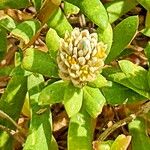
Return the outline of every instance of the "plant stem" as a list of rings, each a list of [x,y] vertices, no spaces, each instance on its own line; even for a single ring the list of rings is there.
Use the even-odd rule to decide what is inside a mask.
[[[130,115],[124,119],[119,121],[114,124],[109,128],[108,128],[99,136],[98,141],[104,141],[109,135],[110,134],[116,130],[118,128],[127,124],[133,120],[138,116],[140,116],[146,113],[150,110],[150,101],[146,101],[141,107],[141,109],[135,113]]]
[[[16,134],[15,136],[15,131],[8,128],[2,125],[0,125],[0,129],[6,132],[8,133],[6,134],[9,134],[11,136],[17,141],[22,144],[23,144],[25,139],[23,139],[25,138]]]
[[[41,31],[43,28],[43,27],[50,17],[59,6],[57,2],[57,6],[52,0],[45,0],[45,1],[42,7],[38,13],[36,17],[39,21],[40,19],[41,25],[41,26],[39,30],[37,32],[27,44],[23,47],[23,51],[24,51],[29,47],[34,44],[34,43],[39,36]]]
[[[0,111],[0,117],[3,118],[4,118],[10,121],[18,130],[19,131],[25,136],[25,131],[14,121],[11,117],[1,110]]]

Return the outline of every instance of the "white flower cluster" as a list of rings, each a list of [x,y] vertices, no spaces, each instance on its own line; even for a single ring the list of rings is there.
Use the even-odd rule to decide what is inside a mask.
[[[88,30],[84,30],[80,32],[79,28],[75,28],[71,33],[66,32],[64,39],[61,39],[60,44],[59,53],[58,51],[57,61],[59,69],[59,76],[64,80],[71,80],[75,87],[82,87],[88,82],[95,80],[97,75],[101,69],[104,65],[104,60],[106,57],[106,53],[107,46],[102,42],[98,42],[98,35],[95,33],[90,34]]]

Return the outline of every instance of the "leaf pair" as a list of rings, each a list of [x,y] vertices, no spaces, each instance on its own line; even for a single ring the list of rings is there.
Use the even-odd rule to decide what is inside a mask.
[[[68,115],[71,117],[80,111],[81,108],[83,104],[84,105],[87,111],[91,116],[95,118],[96,117],[100,114],[105,103],[105,99],[101,93],[98,88],[94,88],[90,87],[87,86],[82,89],[75,87],[71,84],[69,84],[63,81],[59,81],[47,86],[41,93],[39,98],[39,102],[41,105],[58,103],[63,102]]]

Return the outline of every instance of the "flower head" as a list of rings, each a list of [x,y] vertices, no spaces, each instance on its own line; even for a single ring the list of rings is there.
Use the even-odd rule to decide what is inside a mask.
[[[58,51],[57,61],[59,69],[59,76],[64,80],[69,80],[77,87],[81,87],[90,82],[94,80],[95,80],[97,75],[104,65],[104,60],[106,57],[106,53],[107,46],[102,42],[98,42],[98,37],[97,33],[94,33],[90,34],[88,30],[84,30],[80,32],[79,28],[75,28],[71,33],[66,32],[64,39],[61,39],[60,44],[59,53]]]

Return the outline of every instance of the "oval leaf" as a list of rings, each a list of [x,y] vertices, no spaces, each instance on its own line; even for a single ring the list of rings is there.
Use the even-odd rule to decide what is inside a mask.
[[[108,68],[103,69],[103,74],[107,79],[118,83],[124,86],[129,88],[130,89],[143,96],[149,99],[150,97],[150,92],[148,91],[142,90],[137,88],[130,82],[129,82],[128,78],[121,70],[117,68],[110,67]]]
[[[65,15],[69,16],[73,14],[78,14],[80,10],[78,7],[72,4],[65,1],[64,4],[64,11]]]
[[[4,28],[9,31],[10,31],[15,28],[16,28],[16,24],[14,20],[9,16],[7,15],[2,15],[4,16],[0,16],[0,26]]]
[[[141,89],[147,91],[149,91],[149,86],[147,80],[147,72],[148,74],[147,70],[146,70],[143,68],[139,66],[138,66],[127,60],[121,60],[120,62],[119,60],[119,65],[121,69],[126,75],[130,83],[131,82],[136,88]]]
[[[5,91],[0,100],[0,110],[1,110],[8,114],[13,120],[17,121],[20,116],[21,110],[23,105],[27,90],[27,77],[21,76],[13,76],[9,82]],[[12,147],[11,139],[9,139],[9,135],[5,132],[0,131],[0,149],[11,149]],[[12,123],[2,119],[0,119],[0,124],[12,129],[14,129],[14,127]]]
[[[128,128],[129,126],[129,133],[131,134],[132,138],[132,150],[148,150],[150,147],[150,139],[148,135],[146,133],[147,127],[145,121],[141,118],[139,118],[135,120],[130,123],[129,122]]]
[[[81,11],[92,21],[97,25],[103,30],[107,27],[108,23],[108,18],[107,13],[102,3],[100,2],[102,1],[96,0],[91,0],[93,1],[89,0],[64,0],[75,5],[80,8]]]
[[[62,81],[58,81],[51,84],[44,88],[41,93],[39,97],[39,104],[41,105],[45,105],[59,103],[63,101],[65,89],[67,85],[64,81],[60,80]]]
[[[24,41],[25,44],[27,44],[35,34],[38,30],[40,27],[40,23],[36,20],[27,20],[29,21],[25,21],[19,24],[18,24],[16,28],[12,30],[11,34],[12,34],[18,38]]]
[[[68,150],[92,150],[93,131],[93,120],[86,111],[86,110],[82,108],[82,110],[78,113],[72,117],[71,117],[69,125],[68,138],[67,137],[68,141]]]
[[[50,28],[46,35],[46,44],[50,53],[50,55],[54,58],[56,58],[58,49],[59,49],[60,43],[60,38],[57,33],[54,29]]]
[[[136,0],[131,0],[133,1],[129,0],[114,0],[116,1],[112,1],[110,2],[105,4],[106,9],[108,13],[109,18],[109,22],[112,23],[122,16],[123,15],[132,9],[138,4]],[[129,4],[130,2],[130,6]]]
[[[38,103],[38,97],[40,93],[40,92],[44,86],[44,78],[41,76],[43,75],[30,75],[28,78],[28,84],[29,98],[31,109],[32,114],[30,122],[29,133],[29,134],[27,137],[23,150],[44,150],[48,150],[50,149],[51,141],[51,135],[52,137],[51,128],[51,119],[49,118],[52,118],[49,110],[49,106],[43,107],[39,106]],[[37,113],[41,110],[46,110],[41,113]]]
[[[36,49],[32,48],[27,48],[29,49],[26,49],[23,60],[22,64],[24,68],[25,69],[29,71],[42,74],[46,76],[53,77],[58,77],[58,72],[57,65],[54,63],[49,54],[46,53]]]
[[[106,63],[108,63],[116,58],[126,47],[131,41],[136,33],[138,26],[138,17],[136,16],[132,16],[130,17],[129,17],[125,19],[115,27],[113,31],[114,35],[113,36],[113,41],[111,49],[109,54],[107,58],[106,59]]]
[[[137,0],[144,8],[150,11],[150,0]]]
[[[47,21],[48,27],[55,29],[60,37],[64,37],[64,36],[66,32],[66,31],[70,32],[72,31],[72,27],[61,10],[62,9],[58,8],[51,17],[50,16],[48,23]]]
[[[94,118],[96,118],[101,112],[104,105],[106,101],[104,97],[98,88],[94,88],[87,86],[85,87],[84,88],[84,104],[87,111],[90,115],[91,116]]]
[[[65,88],[64,101],[64,105],[66,110],[69,117],[71,117],[76,114],[80,111],[82,105],[83,95],[83,90],[79,88],[75,87],[71,84],[70,84]]]

